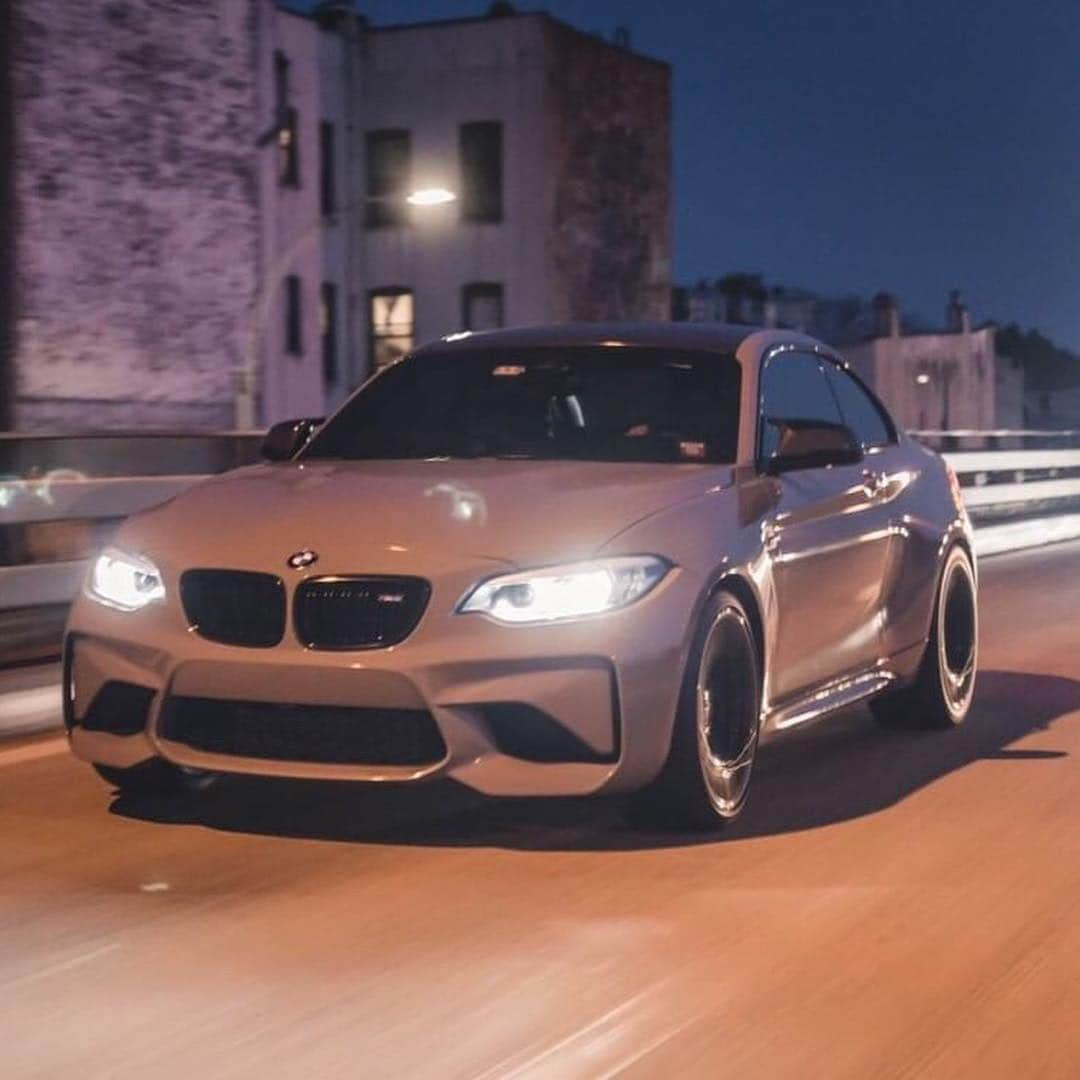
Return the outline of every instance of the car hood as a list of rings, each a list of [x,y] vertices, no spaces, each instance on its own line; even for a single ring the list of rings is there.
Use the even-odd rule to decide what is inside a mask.
[[[252,466],[200,483],[160,507],[130,520],[118,541],[168,559],[175,566],[281,567],[287,555],[306,548],[317,551],[322,572],[380,572],[471,559],[489,559],[516,565],[537,565],[588,557],[623,530],[654,513],[728,484],[732,472],[728,467],[619,463],[480,460],[344,462],[310,462]]]

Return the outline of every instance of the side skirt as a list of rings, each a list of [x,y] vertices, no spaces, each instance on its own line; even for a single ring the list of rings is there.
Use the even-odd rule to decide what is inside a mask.
[[[768,712],[763,719],[762,730],[763,735],[783,731],[818,720],[830,714],[883,692],[898,684],[898,676],[890,663],[869,670],[836,679],[793,701],[784,704]]]

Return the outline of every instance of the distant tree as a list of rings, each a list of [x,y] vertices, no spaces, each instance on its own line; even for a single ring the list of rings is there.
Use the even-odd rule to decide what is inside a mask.
[[[1044,392],[1080,386],[1080,355],[1059,346],[1036,329],[1023,330],[1015,323],[1011,323],[996,331],[996,352],[1017,361],[1023,366],[1025,385],[1031,391]]]
[[[763,308],[767,295],[767,290],[760,275],[743,272],[735,272],[718,279],[715,286],[716,292],[723,298],[727,321],[738,323],[757,323],[762,320]]]
[[[733,272],[717,280],[716,287],[721,294],[732,299],[746,297],[758,302],[764,302],[767,292],[760,274],[744,272]]]

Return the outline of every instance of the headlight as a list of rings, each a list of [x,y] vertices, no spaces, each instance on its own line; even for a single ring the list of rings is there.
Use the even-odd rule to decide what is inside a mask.
[[[93,599],[124,611],[133,611],[165,596],[165,588],[159,571],[155,565],[147,559],[109,547],[98,556],[93,566],[87,592]]]
[[[473,589],[458,606],[458,613],[482,612],[501,622],[515,624],[546,622],[599,614],[626,606],[646,595],[667,573],[670,564],[655,556],[626,556],[553,567],[500,576],[484,582]]]

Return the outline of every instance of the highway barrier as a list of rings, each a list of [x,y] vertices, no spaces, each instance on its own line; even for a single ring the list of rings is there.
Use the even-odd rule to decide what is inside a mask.
[[[1020,430],[980,431],[912,431],[919,440],[941,452],[958,475],[966,507],[975,527],[977,554],[984,556],[1080,537],[1080,431],[1042,431]]]
[[[103,545],[125,515],[161,503],[206,476],[258,460],[260,431],[205,434],[174,433],[62,436],[0,434],[0,665],[55,654],[67,606],[79,587],[91,554]],[[977,553],[983,556],[1080,536],[1080,431],[919,431],[911,434],[942,452],[958,474],[967,507],[976,528]]]

